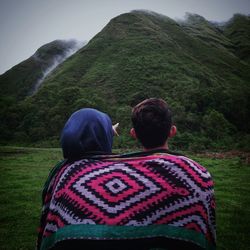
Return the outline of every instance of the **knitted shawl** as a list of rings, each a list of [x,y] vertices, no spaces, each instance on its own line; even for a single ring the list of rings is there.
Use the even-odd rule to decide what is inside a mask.
[[[210,175],[206,169],[194,161],[184,156],[179,156],[167,153],[152,152],[148,154],[138,154],[119,157],[101,158],[95,157],[83,159],[73,162],[64,162],[56,166],[52,171],[45,185],[43,196],[43,207],[38,239],[38,249],[57,249],[56,246],[76,242],[83,246],[90,246],[83,249],[124,249],[151,249],[155,248],[172,249],[196,249],[215,249],[215,205],[213,183]]]

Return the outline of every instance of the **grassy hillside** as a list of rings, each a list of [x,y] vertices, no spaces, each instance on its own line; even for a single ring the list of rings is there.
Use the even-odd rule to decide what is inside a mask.
[[[78,47],[78,43],[74,40],[70,40],[66,41],[62,40],[56,40],[52,42],[44,45],[35,52],[31,57],[15,66],[2,75],[0,77],[0,84],[3,97],[4,96],[11,97],[18,100],[23,99],[32,93],[32,90],[39,79],[41,79],[46,71],[57,62],[59,63],[63,61],[71,51],[75,51]]]
[[[235,52],[237,56],[243,60],[247,61],[249,64],[250,60],[250,42],[249,44],[250,38],[250,16],[246,16],[239,14],[237,14],[233,16],[233,17],[224,28],[224,32],[227,37],[231,40],[235,47]]]
[[[130,123],[131,106],[148,97],[160,97],[166,100],[172,108],[175,122],[179,128],[179,134],[173,143],[176,147],[196,148],[231,145],[249,148],[249,130],[250,126],[249,115],[250,85],[249,87],[250,67],[247,58],[239,55],[233,32],[249,25],[249,17],[243,18],[240,24],[234,24],[238,19],[233,19],[221,28],[199,16],[190,14],[185,22],[177,22],[165,16],[150,12],[135,11],[116,17],[84,47],[63,63],[47,77],[37,93],[14,106],[7,107],[4,114],[7,118],[7,123],[3,125],[4,139],[12,137],[16,140],[31,142],[52,139],[57,140],[64,123],[72,112],[83,107],[94,107],[110,114],[114,122],[120,122],[122,130],[119,145],[129,145],[127,133]],[[247,32],[241,32],[245,44],[249,46],[249,37]]]

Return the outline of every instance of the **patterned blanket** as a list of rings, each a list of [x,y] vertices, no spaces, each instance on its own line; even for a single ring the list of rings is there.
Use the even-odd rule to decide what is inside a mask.
[[[45,186],[43,197],[43,210],[41,220],[41,225],[38,240],[38,249],[47,249],[71,239],[85,241],[85,244],[92,242],[102,242],[100,249],[113,249],[104,247],[106,243],[110,245],[110,241],[116,244],[123,242],[114,249],[123,249],[119,246],[124,246],[125,242],[133,244],[140,244],[134,249],[148,249],[156,247],[162,248],[183,242],[191,245],[191,249],[215,249],[215,204],[212,178],[205,168],[187,157],[164,153],[153,153],[153,154],[122,157],[90,158],[68,163],[59,164],[52,172]]]

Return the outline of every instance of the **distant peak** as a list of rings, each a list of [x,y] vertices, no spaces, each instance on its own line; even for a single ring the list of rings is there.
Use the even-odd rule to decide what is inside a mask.
[[[250,21],[250,15],[243,15],[245,14],[236,13],[236,15],[235,13],[231,19],[229,19],[228,23],[239,21]]]
[[[225,23],[224,27],[229,27],[233,25],[241,25],[243,28],[245,25],[249,27],[250,23],[250,15],[246,15],[238,13],[237,13],[233,15],[233,17],[226,22]],[[248,27],[247,29],[249,29]]]
[[[250,15],[240,14],[242,13],[237,13],[235,14],[234,14],[233,18],[237,18],[248,19],[250,18]]]
[[[35,82],[32,88],[29,92],[29,95],[32,95],[36,93],[47,76],[51,74],[52,71],[69,57],[75,53],[82,47],[84,46],[84,43],[78,41],[74,39],[69,39],[71,40],[55,40],[40,47],[32,57],[35,61],[43,62],[44,64],[42,72],[42,76]]]
[[[63,39],[59,39],[55,40],[44,45],[37,50],[43,49],[50,48],[53,46],[61,46],[59,47],[63,49],[68,48],[73,48],[77,47],[78,48],[82,47],[85,43],[85,42],[78,41],[74,39],[62,40]]]
[[[208,22],[205,18],[197,14],[193,13],[186,12],[185,15],[185,22],[189,23],[190,24],[201,23]]]
[[[70,39],[68,40],[55,40],[51,42],[44,45],[37,50],[33,56],[34,57],[38,59],[44,59],[48,57],[50,57],[50,55],[55,55],[67,53],[67,54],[72,51],[74,52],[80,49],[86,43],[78,41],[74,39]]]
[[[164,16],[165,18],[165,16],[156,12],[150,10],[144,9],[137,9],[133,10],[129,13],[134,13],[143,14],[155,16]]]
[[[143,9],[134,9],[136,10],[132,10],[130,13],[136,14],[140,14],[144,15],[151,16],[158,18],[164,19],[168,19],[173,21],[172,19],[165,15],[149,10]]]

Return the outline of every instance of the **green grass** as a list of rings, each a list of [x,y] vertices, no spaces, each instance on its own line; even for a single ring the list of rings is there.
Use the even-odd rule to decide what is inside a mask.
[[[218,249],[244,250],[249,249],[250,243],[249,233],[250,229],[250,187],[249,183],[250,179],[250,166],[243,164],[240,158],[235,157],[231,159],[219,159],[197,158],[195,159],[207,167],[213,177],[215,184],[216,203],[217,207],[216,211],[217,215],[217,229]]]
[[[61,154],[59,150],[51,149],[8,148],[6,147],[0,149],[0,198],[1,202],[0,209],[0,249],[22,249],[26,250],[30,249],[34,249],[37,233],[37,228],[39,224],[39,217],[41,206],[41,191],[49,171],[57,161],[61,158]]]
[[[62,156],[59,149],[43,149],[12,147],[0,147],[0,197],[1,201],[0,206],[0,249],[34,249],[39,221],[41,205],[41,191],[50,169],[60,160]],[[231,159],[215,159],[204,157],[195,157],[194,158],[207,167],[212,175],[215,182],[215,186],[217,205],[217,223],[218,249],[223,249],[242,250],[249,249],[250,241],[248,233],[250,230],[250,187],[249,183],[250,177],[250,166],[243,163],[240,158],[235,157]]]

